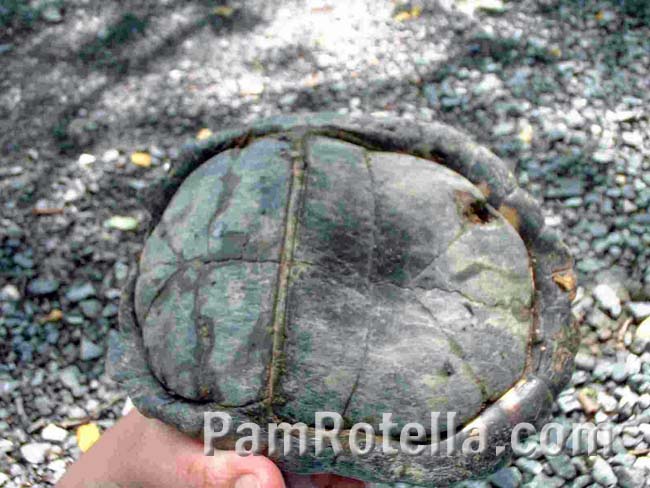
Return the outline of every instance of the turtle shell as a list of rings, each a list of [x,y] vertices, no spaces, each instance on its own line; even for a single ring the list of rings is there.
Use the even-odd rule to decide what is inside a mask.
[[[505,451],[443,457],[398,455],[388,457],[378,450],[360,458],[350,452],[298,455],[297,448],[276,461],[286,469],[303,473],[326,471],[367,480],[446,485],[490,470],[510,453],[507,444],[512,426],[520,422],[541,423],[570,374],[577,340],[569,306],[575,283],[570,255],[555,234],[546,228],[537,203],[519,188],[507,164],[460,133],[442,124],[421,125],[387,119],[355,119],[321,114],[268,120],[244,129],[228,131],[187,147],[181,163],[150,195],[152,226],[137,267],[121,300],[120,331],[112,336],[109,363],[113,376],[125,385],[137,408],[196,437],[203,432],[203,411],[228,411],[237,423],[302,422],[312,427],[316,411],[338,412],[347,428],[364,421],[378,431],[383,412],[392,412],[397,431],[411,421],[430,427],[432,411],[441,414],[442,444],[466,439],[478,425],[488,427],[488,442],[504,444]],[[458,429],[446,423],[447,412],[455,412]]]

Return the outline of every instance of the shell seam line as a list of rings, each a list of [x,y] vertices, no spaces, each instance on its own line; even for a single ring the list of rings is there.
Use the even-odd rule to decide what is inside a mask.
[[[275,297],[272,315],[272,331],[273,337],[271,359],[269,367],[269,377],[267,389],[267,398],[269,414],[273,415],[273,401],[276,395],[276,388],[281,372],[282,367],[285,333],[289,276],[297,238],[298,218],[306,183],[305,178],[305,163],[306,159],[305,142],[309,134],[300,134],[293,142],[290,155],[292,160],[289,196],[285,217],[285,232],[282,245]]]
[[[197,277],[194,294],[193,312],[192,312],[195,329],[197,344],[197,349],[200,354],[199,361],[201,367],[199,371],[199,378],[197,386],[199,397],[221,396],[218,385],[209,383],[208,367],[210,352],[214,349],[215,343],[215,333],[214,328],[207,325],[200,309],[199,291],[203,284],[203,280],[208,271],[205,267],[197,269]]]
[[[224,174],[219,177],[222,185],[222,191],[219,195],[217,206],[214,213],[208,223],[206,230],[206,255],[210,255],[211,230],[217,221],[230,206],[233,195],[233,189],[230,181],[234,176],[233,167],[236,163],[237,157],[230,153],[229,155],[229,164]],[[236,174],[233,178],[237,178]],[[236,182],[237,185],[240,182]]]
[[[540,325],[540,317],[539,302],[537,299],[537,291],[536,280],[537,276],[534,256],[530,247],[526,246],[526,250],[528,254],[529,262],[529,267],[532,277],[532,304],[531,308],[532,314],[532,322],[527,342],[526,357],[526,361],[522,378],[529,374],[537,374],[540,362],[533,357],[537,349],[536,344],[539,335],[538,328]]]
[[[438,322],[435,318],[433,311],[415,294],[414,298],[420,305],[430,318],[434,324],[439,326],[440,329],[445,337],[450,348],[450,352],[458,358],[462,363],[465,369],[465,372],[469,375],[471,380],[478,388],[481,394],[482,403],[485,403],[489,401],[489,396],[484,382],[480,378],[472,366],[467,362],[463,356],[464,352],[460,346],[445,327],[440,327]]]
[[[225,265],[235,263],[280,264],[280,260],[264,259],[259,260],[239,258],[207,259],[194,258],[190,259],[180,259],[170,262],[168,261],[156,262],[156,267],[165,266],[175,266],[178,268],[164,279],[157,289],[154,296],[148,305],[146,311],[143,315],[146,320],[154,304],[160,297],[170,282],[181,273],[189,269],[193,266],[202,265]]]
[[[375,256],[377,248],[379,216],[378,211],[378,203],[377,199],[375,178],[372,171],[369,151],[363,148],[363,160],[368,172],[370,188],[370,192],[373,203],[373,217],[372,246],[368,257],[367,274],[366,279],[369,289],[373,286],[371,278],[374,271]],[[341,416],[345,417],[351,405],[352,399],[356,392],[362,375],[364,372],[369,352],[369,344],[371,333],[371,327],[369,323],[366,328],[364,336],[364,347],[363,354],[360,361],[360,365],[350,392],[346,400],[342,411]]]

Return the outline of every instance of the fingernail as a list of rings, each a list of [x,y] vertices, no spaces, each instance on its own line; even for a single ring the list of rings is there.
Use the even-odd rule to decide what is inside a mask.
[[[235,481],[234,488],[260,488],[259,482],[256,476],[249,474],[247,474],[240,477]]]

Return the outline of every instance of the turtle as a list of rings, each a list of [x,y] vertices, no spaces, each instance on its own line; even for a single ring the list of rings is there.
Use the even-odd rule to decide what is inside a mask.
[[[316,441],[315,412],[337,413],[341,437],[348,440],[362,426],[380,440],[360,455],[349,446],[336,450],[333,445],[298,452],[298,430],[277,441],[291,448],[281,454],[258,446],[285,471],[297,473],[327,472],[371,482],[443,487],[492,472],[511,456],[510,436],[515,425],[526,421],[540,427],[551,413],[553,401],[570,379],[579,336],[569,307],[577,289],[572,257],[557,232],[546,225],[538,202],[517,184],[513,167],[460,131],[442,123],[319,113],[281,116],[221,132],[186,145],[172,170],[146,194],[151,219],[144,246],[121,296],[118,330],[110,335],[107,366],[112,377],[125,388],[141,414],[162,420],[194,438],[204,437],[206,412],[227,412],[236,428],[254,421],[265,434],[271,424],[305,425],[310,448]],[[410,429],[416,422],[424,427],[414,445],[431,445],[447,455],[433,455],[429,448],[416,455],[395,448],[387,455],[385,445],[399,447],[399,429]],[[471,454],[447,448],[471,441],[482,427],[488,448]],[[382,430],[382,418],[389,412],[396,430]],[[214,445],[232,448],[236,436],[234,432]]]

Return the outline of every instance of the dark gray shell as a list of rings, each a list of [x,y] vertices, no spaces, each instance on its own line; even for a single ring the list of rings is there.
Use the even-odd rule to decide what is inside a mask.
[[[324,114],[268,120],[245,129],[224,132],[187,148],[183,162],[151,195],[152,228],[139,263],[121,302],[120,331],[112,340],[108,363],[116,380],[123,383],[139,410],[196,437],[202,434],[203,411],[228,410],[238,423],[280,421],[313,423],[315,411],[338,411],[348,425],[363,421],[378,429],[382,412],[391,412],[400,429],[406,422],[430,423],[430,412],[457,412],[461,430],[455,436],[458,445],[478,425],[488,426],[488,446],[507,445],[511,426],[521,421],[541,423],[570,374],[577,336],[570,316],[570,295],[576,286],[570,257],[556,235],[546,228],[537,203],[516,185],[513,175],[502,161],[458,132],[441,124],[424,125],[387,119],[353,119]],[[510,450],[498,455],[492,447],[481,456],[384,456],[378,451],[364,457],[327,452],[315,460],[312,453],[278,458],[280,466],[295,472],[331,472],[369,480],[445,486],[493,468]]]

